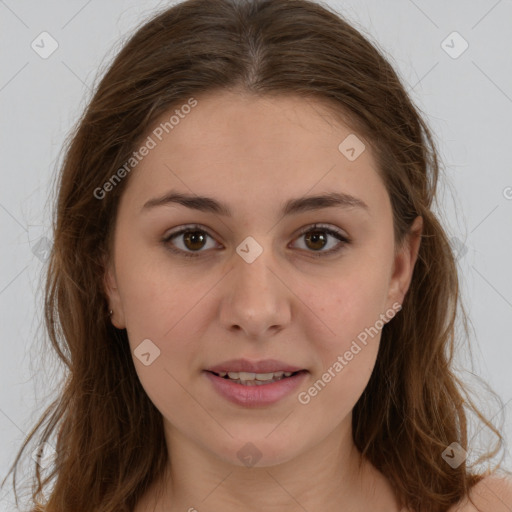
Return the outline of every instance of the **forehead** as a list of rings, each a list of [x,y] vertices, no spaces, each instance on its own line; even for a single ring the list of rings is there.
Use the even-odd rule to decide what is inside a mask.
[[[237,162],[260,164],[262,168],[268,164],[276,165],[291,162],[301,162],[306,158],[308,162],[318,160],[319,154],[339,156],[338,144],[354,131],[347,126],[335,120],[331,112],[322,104],[315,100],[292,96],[262,97],[226,91],[222,91],[198,98],[198,105],[164,136],[180,154],[194,160],[205,160],[213,156],[226,161],[235,158]],[[158,127],[170,117],[167,112],[154,124]]]
[[[131,173],[130,184],[126,193],[141,205],[153,196],[161,195],[171,189],[199,195],[212,195],[229,204],[242,204],[249,198],[255,201],[254,205],[265,204],[274,199],[282,204],[282,196],[295,197],[332,190],[353,195],[376,207],[387,201],[387,193],[378,173],[371,149],[351,128],[334,117],[331,111],[318,101],[293,96],[259,97],[224,91],[198,97],[195,108],[181,111],[178,105],[156,120],[146,135],[154,139],[155,145]],[[347,158],[346,148],[356,150],[356,158]],[[181,115],[175,117],[172,126],[168,121],[177,109]]]

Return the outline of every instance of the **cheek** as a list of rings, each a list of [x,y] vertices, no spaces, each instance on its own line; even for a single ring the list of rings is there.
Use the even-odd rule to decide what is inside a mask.
[[[309,281],[305,283],[301,293],[315,314],[304,320],[302,327],[318,358],[318,364],[309,389],[312,402],[317,401],[324,411],[330,411],[338,419],[349,413],[366,387],[376,361],[382,329],[385,325],[382,319],[386,312],[386,300],[388,289],[388,260],[375,261],[370,258],[361,257],[350,261],[346,260],[344,266],[340,266],[339,273],[313,286]]]
[[[189,377],[186,370],[197,366],[195,360],[201,352],[200,337],[196,334],[201,328],[202,322],[207,321],[205,310],[207,299],[204,295],[216,282],[214,277],[195,275],[190,266],[186,271],[183,267],[170,264],[165,254],[155,254],[155,251],[143,250],[134,246],[132,250],[120,251],[116,266],[127,333],[135,365],[143,386],[152,393],[163,393],[162,399],[169,400],[178,382],[185,382]],[[145,342],[151,353],[150,360],[155,360],[147,367],[138,358],[138,348],[145,339],[152,343]]]
[[[337,356],[324,368],[324,372],[316,378],[300,397],[302,401],[309,400],[307,408],[311,407],[310,414],[315,408],[323,417],[326,425],[335,425],[339,423],[350,414],[368,384],[374,365],[379,341],[375,338],[374,344],[367,347],[361,347],[360,353],[354,354],[350,361],[344,359],[343,363],[337,360]]]
[[[155,265],[146,267],[138,273],[131,274],[125,281],[123,304],[125,314],[127,334],[137,374],[141,384],[152,402],[163,415],[178,423],[176,404],[180,404],[179,415],[183,416],[183,421],[196,417],[203,413],[187,392],[186,387],[191,378],[190,370],[197,367],[197,356],[201,354],[200,337],[195,334],[198,327],[197,314],[202,312],[200,299],[204,293],[199,290],[200,285],[192,286],[184,286],[183,277],[178,277],[175,271],[166,274]],[[145,365],[140,355],[149,352],[150,365]],[[139,349],[144,341],[148,348],[143,351]]]
[[[353,286],[348,281],[345,286],[334,288],[329,297],[316,297],[316,304],[322,303],[319,314],[330,329],[320,336],[311,329],[306,336],[318,358],[318,363],[314,368],[314,373],[306,388],[302,389],[306,394],[303,400],[310,400],[311,404],[319,408],[329,424],[339,422],[351,411],[367,385],[376,362],[382,330],[384,324],[380,317],[384,312],[381,307],[382,302],[373,287]]]
[[[309,279],[302,280],[298,294],[312,313],[308,315],[308,322],[304,321],[302,327],[306,330],[306,339],[315,340],[323,345],[323,352],[327,352],[330,358],[332,353],[348,350],[352,340],[376,324],[386,310],[386,300],[388,293],[388,270],[385,264],[361,258],[339,267],[339,272],[333,271],[331,275],[315,282]]]
[[[123,248],[121,242],[116,267],[127,332],[134,342],[140,338],[167,339],[175,331],[179,330],[183,322],[194,308],[204,292],[204,280],[194,277],[193,272],[171,263],[169,258],[162,249],[145,248],[143,243]]]

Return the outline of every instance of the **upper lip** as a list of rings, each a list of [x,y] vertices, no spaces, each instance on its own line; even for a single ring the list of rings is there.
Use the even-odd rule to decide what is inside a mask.
[[[208,368],[207,371],[216,373],[223,372],[239,372],[262,373],[270,373],[282,371],[285,372],[294,372],[302,370],[304,369],[278,360],[270,359],[258,361],[252,361],[245,359],[232,359]]]

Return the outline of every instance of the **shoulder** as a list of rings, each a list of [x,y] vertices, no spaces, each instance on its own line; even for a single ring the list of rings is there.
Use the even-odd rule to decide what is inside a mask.
[[[448,512],[508,512],[512,511],[512,478],[509,476],[491,475],[493,476],[486,476],[471,489],[470,496],[474,504],[466,498],[461,503],[450,508]]]

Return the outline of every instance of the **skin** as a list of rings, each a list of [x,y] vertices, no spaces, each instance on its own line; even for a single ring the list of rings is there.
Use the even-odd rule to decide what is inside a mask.
[[[353,130],[333,119],[320,104],[293,97],[264,99],[228,91],[198,98],[198,105],[135,167],[123,194],[116,221],[113,251],[104,276],[115,327],[127,329],[132,352],[147,338],[160,349],[160,355],[147,367],[134,355],[136,371],[147,394],[163,416],[167,446],[172,461],[163,480],[153,485],[137,506],[136,511],[258,511],[341,510],[399,511],[399,506],[385,477],[359,455],[352,441],[351,423],[352,409],[368,383],[376,359],[381,331],[306,406],[298,402],[296,391],[272,405],[252,409],[230,403],[217,394],[202,370],[226,360],[241,357],[253,360],[275,358],[310,371],[299,391],[307,390],[348,349],[357,335],[372,325],[396,303],[401,304],[408,289],[420,243],[422,219],[418,216],[404,245],[395,253],[391,204],[368,143],[356,161],[349,161],[337,147]],[[330,207],[283,217],[279,211],[285,200],[334,191],[348,193],[366,202],[368,209]],[[140,211],[146,202],[171,190],[209,196],[229,206],[235,215],[228,217],[171,204]],[[326,249],[307,241],[300,229],[320,222],[352,239],[337,253],[317,258],[313,255],[337,246],[339,240],[326,233]],[[167,233],[189,224],[200,224],[207,235],[203,244],[187,244],[182,234],[173,239],[175,248],[190,252],[201,251],[199,258],[187,258],[171,252],[162,240]],[[248,236],[253,237],[264,250],[250,265],[235,250]],[[246,467],[236,454],[248,441],[255,445],[262,457],[254,467]]]

